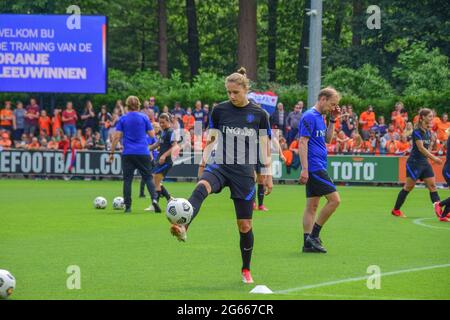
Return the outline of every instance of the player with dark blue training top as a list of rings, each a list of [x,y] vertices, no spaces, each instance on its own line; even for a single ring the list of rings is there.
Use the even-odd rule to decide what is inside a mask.
[[[415,186],[417,180],[423,180],[430,193],[430,198],[436,212],[440,212],[439,204],[440,200],[437,190],[434,173],[432,167],[428,161],[430,159],[438,164],[442,164],[442,160],[432,154],[429,150],[431,142],[431,133],[429,129],[431,127],[433,119],[433,113],[431,109],[424,108],[419,111],[419,121],[417,126],[412,133],[413,145],[411,153],[406,163],[406,182],[398,195],[394,208],[391,212],[393,216],[404,218],[406,217],[400,209],[409,193]],[[441,215],[437,213],[439,217]]]
[[[338,105],[340,98],[339,92],[332,88],[328,87],[321,90],[318,96],[318,100],[314,106],[303,114],[299,123],[299,152],[302,168],[299,180],[300,184],[306,184],[306,193],[307,201],[303,219],[304,241],[303,252],[323,253],[327,252],[323,245],[319,236],[321,229],[340,204],[340,197],[333,182],[327,172],[327,153],[326,144],[332,140],[335,129],[334,128],[336,120],[340,113],[340,108]],[[320,200],[321,196],[325,196],[327,203],[321,210],[316,221],[316,213]],[[327,129],[324,119],[325,113],[330,113],[330,122]]]
[[[159,152],[155,162],[155,166],[152,171],[154,178],[158,201],[161,196],[165,197],[168,202],[171,198],[171,197],[168,191],[162,184],[163,180],[173,166],[172,154],[177,146],[177,141],[176,136],[171,126],[171,116],[166,113],[162,113],[159,117],[159,123],[161,130],[159,138],[157,142],[150,147],[153,152],[157,147]]]
[[[249,101],[247,97],[249,86],[249,80],[245,74],[245,69],[241,68],[238,72],[227,77],[225,83],[229,100],[214,107],[210,116],[210,127],[207,145],[199,169],[200,180],[192,194],[189,200],[194,210],[194,218],[198,213],[203,202],[210,193],[220,193],[225,186],[229,187],[234,204],[240,238],[241,257],[243,262],[241,272],[243,283],[254,283],[250,271],[250,264],[254,240],[252,226],[253,203],[255,195],[255,165],[257,161],[256,149],[256,141],[259,140],[260,156],[260,162],[264,167],[261,173],[265,177],[264,182],[266,189],[266,194],[271,193],[272,183],[270,155],[270,129],[268,113],[257,105]],[[182,241],[186,240],[187,226],[172,224],[171,233]],[[214,148],[217,148],[214,156],[210,157]]]
[[[450,222],[449,217],[450,219],[450,197],[446,198],[448,199],[443,200],[440,202],[438,207],[435,207],[436,211],[436,213],[440,221],[445,222]],[[448,187],[450,190],[450,133],[450,129],[449,127],[446,131],[447,135],[446,154],[446,160],[442,173],[443,176],[446,181]]]

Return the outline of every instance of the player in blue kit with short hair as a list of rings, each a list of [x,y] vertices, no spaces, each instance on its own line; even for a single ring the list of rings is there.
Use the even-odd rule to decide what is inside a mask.
[[[303,218],[304,240],[303,252],[310,252],[327,253],[326,249],[323,246],[319,234],[323,226],[335,211],[340,203],[340,197],[333,182],[327,172],[327,153],[326,144],[332,140],[334,132],[334,125],[340,113],[340,109],[338,105],[340,98],[339,92],[332,88],[328,87],[323,89],[319,92],[317,104],[303,114],[299,123],[299,153],[301,161],[302,170],[299,178],[299,182],[306,185],[306,192],[307,202]],[[326,196],[327,201],[326,205],[322,208],[316,221],[316,213],[321,196]],[[325,122],[324,117],[326,113],[330,113],[330,122],[327,129]]]
[[[113,137],[111,145],[110,160],[112,162],[114,158],[115,146],[123,138],[122,166],[123,168],[123,194],[125,205],[125,212],[130,214],[132,201],[131,196],[131,188],[135,169],[137,169],[140,173],[147,186],[149,192],[152,198],[152,202],[155,212],[162,212],[157,202],[157,196],[154,184],[152,180],[150,152],[148,148],[147,135],[154,138],[155,134],[153,128],[147,116],[139,112],[140,104],[139,98],[135,96],[129,96],[126,101],[129,112],[121,117],[116,125],[116,131]]]

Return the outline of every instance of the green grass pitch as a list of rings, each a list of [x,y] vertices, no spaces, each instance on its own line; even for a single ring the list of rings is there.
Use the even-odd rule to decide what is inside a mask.
[[[252,273],[256,283],[267,286],[276,293],[269,295],[248,294],[254,286],[241,283],[239,241],[234,212],[228,189],[207,199],[188,233],[188,243],[179,243],[169,233],[169,224],[164,214],[145,213],[142,209],[148,205],[148,199],[138,199],[138,182],[133,185],[134,202],[132,215],[112,210],[111,204],[113,197],[121,195],[122,185],[121,181],[67,181],[0,180],[0,269],[10,270],[17,279],[16,290],[11,299],[357,299],[450,299],[450,225],[438,222],[434,215],[427,190],[417,188],[410,195],[403,209],[409,219],[393,218],[389,213],[400,188],[354,187],[338,187],[343,202],[335,214],[323,229],[321,236],[329,252],[324,255],[300,253],[302,239],[301,218],[305,202],[305,187],[294,185],[276,185],[265,203],[270,209],[268,213],[254,212],[255,245],[252,262]],[[79,266],[81,271],[81,290],[67,289],[67,268],[73,265]],[[368,289],[366,279],[368,266],[378,265],[382,273],[380,289]],[[188,198],[195,184],[167,182],[166,186],[174,196]],[[92,203],[96,195],[108,198],[108,209],[94,210]],[[449,196],[449,190],[439,190],[442,198]]]

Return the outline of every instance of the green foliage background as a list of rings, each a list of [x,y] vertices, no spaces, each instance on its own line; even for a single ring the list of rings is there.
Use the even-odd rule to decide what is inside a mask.
[[[343,103],[352,103],[359,112],[371,103],[381,112],[388,112],[396,101],[402,100],[408,109],[413,111],[422,106],[434,107],[440,112],[449,109],[450,79],[448,59],[450,52],[450,6],[448,2],[436,0],[413,1],[403,0],[378,0],[370,3],[366,0],[328,0],[323,2],[323,85],[332,85],[343,93]],[[123,99],[131,93],[147,99],[151,95],[156,96],[160,106],[167,104],[172,108],[174,101],[181,101],[184,106],[191,106],[199,99],[206,103],[218,102],[226,99],[222,79],[237,68],[238,0],[196,0],[200,51],[201,73],[191,80],[187,56],[187,23],[185,1],[177,0],[166,0],[168,29],[169,79],[161,78],[158,72],[158,21],[156,0],[59,0],[17,0],[0,2],[0,13],[49,13],[64,14],[68,5],[77,4],[84,14],[99,14],[108,16],[109,91],[107,95],[53,95],[59,105],[71,98],[80,107],[86,99],[91,99],[97,108],[102,103],[112,107],[116,99]],[[258,82],[253,84],[254,90],[274,90],[286,107],[291,108],[297,100],[306,100],[306,86],[297,79],[298,57],[303,23],[307,17],[304,11],[306,0],[278,0],[276,83],[269,83],[267,62],[268,54],[268,0],[258,0],[257,46],[258,50]],[[381,10],[381,30],[371,30],[366,27],[366,20],[369,16],[365,10],[370,5],[378,5]],[[2,93],[0,99],[27,100],[31,94],[8,94]],[[364,9],[363,15],[355,15],[353,7],[356,3],[360,3]],[[37,94],[47,107],[51,95]],[[351,43],[354,36],[361,37],[361,44]],[[340,22],[341,33],[335,32]]]

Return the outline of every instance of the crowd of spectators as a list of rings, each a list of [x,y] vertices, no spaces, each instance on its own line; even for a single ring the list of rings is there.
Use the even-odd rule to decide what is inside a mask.
[[[14,109],[11,101],[4,101],[4,107],[0,109],[0,149],[7,149],[11,148],[33,150],[65,150],[69,149],[86,150],[110,150],[111,135],[115,132],[115,126],[119,118],[128,111],[121,100],[117,100],[111,113],[107,105],[102,105],[97,112],[91,102],[87,101],[81,113],[77,112],[72,102],[67,102],[64,108],[60,107],[54,108],[51,115],[43,108],[38,105],[36,99],[31,98],[26,108],[23,103],[19,101],[15,103]],[[182,108],[180,103],[176,102],[172,110],[166,105],[160,109],[156,104],[155,97],[151,97],[144,101],[140,112],[146,114],[155,127],[159,128],[157,120],[160,113],[169,113],[173,115],[173,128],[191,132],[191,144],[198,143],[194,136],[194,125],[196,121],[200,121],[203,128],[207,128],[209,109],[207,104],[203,105],[201,101],[197,101],[193,108]],[[206,135],[203,135],[201,143],[204,147]],[[122,146],[118,146],[119,151]]]
[[[352,105],[343,105],[341,115],[336,121],[334,139],[327,145],[328,154],[350,154],[401,155],[407,155],[411,152],[413,130],[419,119],[417,114],[411,120],[402,102],[397,102],[388,121],[381,115],[377,117],[373,106],[368,106],[366,110],[358,116],[354,111]],[[288,169],[297,169],[300,165],[298,146],[298,131],[296,126],[304,108],[303,102],[299,101],[291,112],[286,112],[282,103],[278,103],[276,110],[271,117],[272,128],[279,129],[284,136],[280,139],[280,144]],[[430,151],[436,155],[446,155],[446,142],[448,138],[446,131],[450,126],[447,112],[439,115],[433,109],[434,115],[433,124],[431,128],[431,142]]]
[[[38,105],[36,99],[31,98],[27,107],[21,102],[16,102],[14,109],[10,101],[5,101],[3,108],[0,108],[0,148],[5,149],[12,148],[32,150],[65,150],[69,149],[86,150],[109,150],[111,137],[115,130],[115,125],[118,120],[128,110],[119,99],[110,113],[108,106],[102,105],[96,110],[90,101],[86,102],[82,112],[77,112],[72,102],[67,102],[64,108],[57,107],[49,113]],[[412,134],[419,117],[415,115],[411,121],[403,103],[397,102],[388,119],[381,115],[377,117],[375,108],[370,106],[358,116],[351,105],[343,105],[341,116],[336,120],[334,140],[327,146],[329,154],[365,154],[388,155],[408,155],[412,147]],[[204,148],[206,133],[202,135],[201,141],[197,141],[198,137],[194,133],[194,123],[200,121],[204,130],[207,126],[210,107],[198,100],[193,107],[184,108],[177,101],[171,109],[166,105],[161,108],[157,106],[155,97],[144,100],[140,113],[145,113],[158,131],[157,121],[159,113],[170,113],[173,117],[172,125],[174,129],[190,133],[191,140],[182,143],[190,143],[198,148]],[[293,107],[291,112],[285,111],[283,103],[279,103],[270,118],[272,128],[280,130],[280,144],[287,165],[296,168],[300,163],[298,152],[298,124],[304,110],[304,103],[300,101]],[[432,136],[431,152],[437,155],[444,155],[447,137],[445,131],[450,125],[446,112],[440,115],[435,114],[431,130]]]

